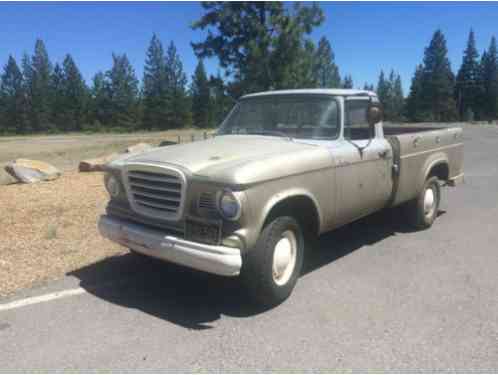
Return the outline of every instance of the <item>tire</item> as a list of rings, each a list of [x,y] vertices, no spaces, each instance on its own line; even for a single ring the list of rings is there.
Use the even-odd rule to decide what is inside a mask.
[[[414,228],[422,230],[431,227],[437,216],[441,198],[441,190],[437,176],[431,176],[426,180],[422,189],[417,198],[408,204],[409,214],[413,222]]]
[[[305,246],[303,232],[299,224],[294,218],[287,216],[282,216],[276,218],[265,226],[254,248],[250,250],[244,258],[241,273],[241,278],[251,297],[259,304],[265,307],[275,306],[286,300],[292,292],[297,282],[303,265],[304,251]]]

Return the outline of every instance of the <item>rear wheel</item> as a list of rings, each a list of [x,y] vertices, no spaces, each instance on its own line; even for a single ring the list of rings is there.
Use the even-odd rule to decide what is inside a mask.
[[[274,306],[288,298],[294,288],[302,268],[304,252],[304,238],[302,230],[299,224],[293,217],[283,216],[275,219],[265,226],[254,248],[250,250],[244,258],[241,276],[246,287],[253,298],[264,306]]]
[[[441,197],[441,190],[437,176],[431,176],[426,181],[421,192],[416,199],[408,203],[409,214],[413,221],[414,225],[417,229],[425,229],[431,227],[437,216]]]

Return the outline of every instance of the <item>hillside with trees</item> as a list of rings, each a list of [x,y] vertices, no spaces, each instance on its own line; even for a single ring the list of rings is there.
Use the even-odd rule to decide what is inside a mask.
[[[324,22],[324,15],[318,4],[304,5],[297,3],[290,6],[274,2],[207,2],[202,4],[204,14],[191,27],[206,32],[205,40],[190,43],[198,60],[195,71],[188,75],[173,40],[166,45],[154,33],[144,53],[144,73],[140,80],[125,53],[114,53],[108,70],[95,73],[90,82],[85,81],[74,58],[68,53],[62,61],[52,62],[43,40],[36,40],[32,55],[24,54],[20,62],[10,55],[0,75],[0,134],[56,133],[61,132],[163,130],[194,126],[200,128],[216,127],[233,105],[235,99],[247,93],[266,90],[301,88],[358,88],[351,74],[343,72],[336,62],[332,44],[325,35],[316,42],[311,37],[312,31]],[[412,121],[495,120],[498,116],[498,56],[496,38],[492,38],[488,48],[480,54],[476,47],[474,30],[470,31],[459,69],[454,74],[449,60],[446,39],[441,30],[436,30],[424,52],[423,60],[416,66],[406,98],[400,75],[394,67],[380,71],[376,85],[364,83],[363,89],[377,92],[384,107],[386,120],[397,122]],[[218,60],[220,71],[215,75],[208,75],[203,62],[210,57]]]

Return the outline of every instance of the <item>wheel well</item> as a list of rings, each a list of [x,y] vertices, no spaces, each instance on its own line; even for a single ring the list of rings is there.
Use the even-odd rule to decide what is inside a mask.
[[[438,163],[438,164],[432,167],[428,175],[428,177],[436,176],[439,179],[444,181],[448,181],[449,177],[449,168],[447,163]]]
[[[290,216],[296,219],[299,223],[301,227],[307,234],[318,236],[320,221],[318,211],[315,204],[312,199],[304,195],[299,196],[293,196],[285,199],[277,203],[276,205],[272,207],[265,220],[264,225],[265,226],[274,219],[281,216]]]

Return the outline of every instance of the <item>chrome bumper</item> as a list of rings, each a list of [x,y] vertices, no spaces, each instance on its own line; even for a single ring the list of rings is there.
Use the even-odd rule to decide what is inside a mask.
[[[175,263],[195,269],[224,276],[235,276],[239,274],[242,262],[240,251],[239,249],[221,246],[208,245],[189,241],[172,236],[166,235],[160,231],[147,228],[105,215],[100,217],[98,225],[99,230],[102,236],[140,253],[167,261]]]

